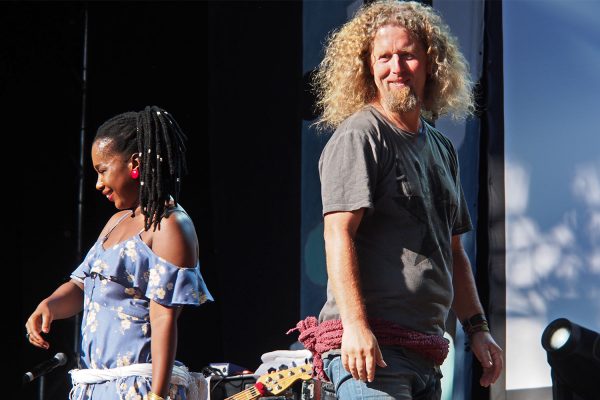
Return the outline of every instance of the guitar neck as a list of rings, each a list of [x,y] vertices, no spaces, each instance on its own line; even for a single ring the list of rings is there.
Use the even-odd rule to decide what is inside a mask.
[[[261,394],[258,389],[254,386],[253,386],[249,388],[232,396],[225,399],[226,400],[252,400],[257,398],[261,396]]]

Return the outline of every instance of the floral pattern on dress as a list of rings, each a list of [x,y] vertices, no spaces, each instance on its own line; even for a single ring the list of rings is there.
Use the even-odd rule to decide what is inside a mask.
[[[132,262],[136,262],[137,257],[137,253],[135,245],[135,242],[132,240],[128,240],[125,244],[121,251],[121,257],[127,256],[130,257]]]
[[[131,365],[132,363],[131,361],[133,357],[132,356],[132,352],[130,351],[123,355],[118,354],[116,363],[117,367],[121,367]]]
[[[165,306],[182,305],[197,305],[213,300],[203,280],[198,264],[193,268],[180,268],[159,257],[137,236],[105,250],[100,240],[95,244],[82,263],[72,274],[72,278],[84,280],[84,312],[82,321],[81,368],[112,368],[134,364],[151,362],[149,305],[151,299]],[[103,383],[77,386],[71,395],[71,399],[147,399],[147,394],[151,389],[151,380],[137,375]],[[168,392],[172,399],[186,400],[185,386],[171,385]]]

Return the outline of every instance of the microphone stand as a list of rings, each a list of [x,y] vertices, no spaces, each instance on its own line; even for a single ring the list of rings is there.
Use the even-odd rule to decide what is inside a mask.
[[[40,400],[44,400],[44,395],[45,379],[45,375],[44,377],[43,375],[38,378],[38,399]]]
[[[83,48],[82,71],[82,81],[81,85],[82,95],[81,121],[80,128],[80,146],[79,169],[78,174],[79,180],[78,201],[77,205],[78,209],[77,226],[77,261],[81,260],[82,254],[83,208],[84,184],[84,164],[86,124],[87,94],[87,63],[88,57],[87,53],[88,47],[88,3],[84,2],[83,29]],[[81,313],[74,315],[74,333],[73,352],[78,367],[80,367],[79,362],[79,358],[80,325]],[[41,375],[38,379],[38,400],[44,400],[45,394],[45,376]]]
[[[78,174],[79,180],[77,210],[77,247],[76,251],[77,261],[80,262],[83,255],[82,247],[83,237],[83,209],[85,174],[84,168],[85,154],[86,118],[87,104],[87,75],[88,53],[88,4],[87,1],[83,4],[84,9],[83,24],[83,46],[82,69],[82,80],[81,85],[82,99],[81,108],[80,141],[79,169]],[[73,337],[74,337],[73,346],[73,352],[77,368],[81,368],[80,361],[80,336],[81,314],[80,312],[73,317],[74,324]],[[39,400],[43,400],[42,395]]]
[[[82,73],[82,105],[81,114],[80,137],[79,179],[78,208],[77,243],[77,256],[78,262],[82,257],[83,215],[84,179],[85,173],[84,173],[86,122],[87,96],[87,75],[88,41],[88,5],[86,1],[84,8],[84,31],[83,50]],[[79,363],[79,337],[80,331],[79,326],[80,314],[75,315],[75,332],[74,353],[76,356],[77,363]]]

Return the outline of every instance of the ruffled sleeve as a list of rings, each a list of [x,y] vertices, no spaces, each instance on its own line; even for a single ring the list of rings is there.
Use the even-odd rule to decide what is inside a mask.
[[[86,277],[90,275],[92,261],[95,255],[98,242],[96,242],[92,248],[88,252],[86,256],[80,265],[71,273],[70,278],[78,281],[82,283]]]
[[[151,262],[148,272],[148,281],[145,293],[146,297],[159,303],[166,306],[181,305],[193,305],[198,306],[208,301],[213,301],[213,297],[208,290],[200,272],[199,263],[193,268],[180,268],[159,257],[155,257]]]

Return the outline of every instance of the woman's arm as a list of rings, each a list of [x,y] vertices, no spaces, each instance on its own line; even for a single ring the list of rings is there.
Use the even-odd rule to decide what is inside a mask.
[[[150,301],[151,342],[152,366],[152,391],[165,399],[167,395],[177,348],[177,320],[181,311],[181,307],[166,307],[154,301]]]
[[[40,302],[36,309],[28,319],[25,326],[28,333],[31,344],[37,347],[48,349],[50,344],[41,336],[41,332],[49,333],[51,323],[55,320],[68,318],[77,314],[83,309],[83,284],[74,280],[65,283],[58,288],[48,297]]]
[[[181,312],[181,307],[168,307],[151,300],[150,305],[151,341],[152,367],[152,392],[166,399],[177,349],[177,320]],[[163,218],[159,229],[153,234],[151,246],[154,253],[160,257],[177,266],[184,267],[194,267],[197,262],[197,241],[193,223],[187,214],[180,212],[172,212],[168,218]]]

